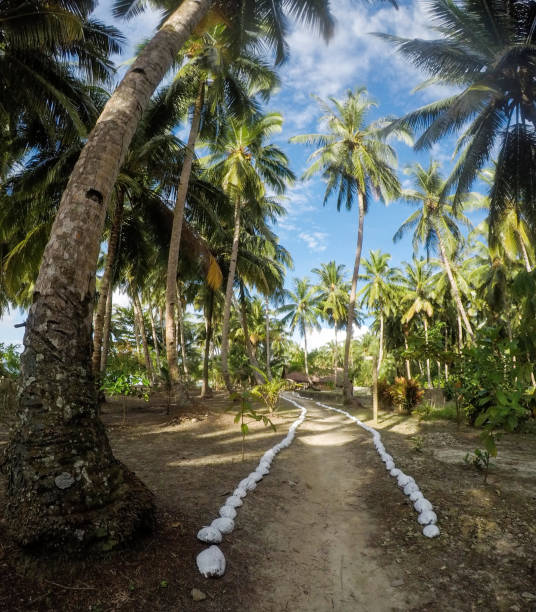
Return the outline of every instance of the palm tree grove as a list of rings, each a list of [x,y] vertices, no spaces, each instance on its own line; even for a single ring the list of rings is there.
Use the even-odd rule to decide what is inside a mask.
[[[536,270],[536,0],[137,0],[1,0],[0,15],[0,610],[43,612],[181,611],[248,612],[530,611],[536,609]]]

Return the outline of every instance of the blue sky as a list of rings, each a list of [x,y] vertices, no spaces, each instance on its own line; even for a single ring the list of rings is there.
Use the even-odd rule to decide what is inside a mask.
[[[397,11],[388,2],[371,5],[349,0],[331,0],[337,24],[334,37],[327,46],[319,36],[304,27],[296,26],[289,38],[290,58],[280,69],[281,89],[270,101],[267,110],[282,112],[285,121],[283,132],[273,139],[286,151],[297,177],[303,173],[310,150],[302,145],[288,144],[288,139],[295,134],[319,131],[318,121],[321,111],[310,95],[342,97],[347,89],[365,85],[379,107],[371,119],[388,115],[399,115],[439,98],[447,92],[436,87],[415,93],[411,91],[426,77],[397,55],[388,43],[370,35],[371,32],[390,32],[404,37],[433,38],[433,33],[427,25],[425,5],[419,2],[403,2]],[[288,215],[282,220],[277,229],[281,242],[292,254],[296,268],[289,272],[289,281],[295,276],[311,276],[311,269],[330,260],[345,264],[350,275],[353,264],[357,230],[357,210],[337,212],[334,200],[323,207],[324,186],[320,179],[304,182],[298,181],[287,194]],[[412,250],[409,237],[394,245],[392,239],[394,232],[413,210],[399,201],[386,206],[374,201],[365,219],[363,255],[367,256],[372,248],[391,253],[393,266],[411,258]],[[154,30],[159,20],[157,12],[149,11],[130,22],[114,22],[128,39],[128,47],[117,62],[124,62],[133,56],[133,48]],[[408,179],[402,174],[403,167],[415,161],[427,165],[431,157],[439,161],[446,172],[450,167],[453,148],[453,139],[441,143],[431,151],[417,154],[408,146],[396,143],[402,182]],[[22,330],[13,330],[13,322],[22,319],[18,313],[13,313],[0,322],[0,342],[22,342]],[[102,1],[97,10],[97,15],[108,23],[112,22],[109,2]],[[311,340],[314,347],[330,338],[332,332],[325,330]]]

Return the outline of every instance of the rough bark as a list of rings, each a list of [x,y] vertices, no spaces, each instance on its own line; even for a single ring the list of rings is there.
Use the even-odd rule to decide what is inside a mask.
[[[158,340],[153,310],[152,306],[150,306],[149,311],[149,317],[150,319],[153,342],[155,349],[155,355],[157,371],[159,374],[161,371],[160,353]]]
[[[334,382],[334,386],[336,389],[337,383],[337,366],[338,362],[337,358],[338,348],[337,322],[335,322],[334,331],[334,341],[333,362]]]
[[[362,248],[364,219],[365,213],[363,196],[359,191],[358,196],[358,209],[359,213],[358,222],[358,233],[355,258],[349,302],[344,356],[343,373],[343,398],[345,402],[349,402],[353,394],[353,386],[351,383],[349,375],[349,363],[350,351],[353,334],[354,313],[356,297],[356,291],[359,274],[360,263]]]
[[[407,379],[410,380],[411,378],[411,368],[409,359],[406,358],[405,360]],[[405,349],[407,352],[409,348],[407,339],[408,333],[407,327],[405,327],[403,331],[404,339],[404,343]]]
[[[377,363],[377,372],[379,375],[380,368],[383,360],[384,344],[384,319],[383,308],[380,311],[380,330],[379,347],[379,351]]]
[[[262,385],[266,382],[260,373],[261,368],[256,356],[250,338],[247,319],[246,301],[242,284],[240,290],[239,310],[241,323],[246,351],[250,363],[253,368],[253,375],[258,385]]]
[[[427,378],[428,388],[432,388],[431,376],[430,365],[430,360],[427,356],[426,363]],[[426,316],[425,316],[423,320],[424,321],[425,339],[425,345],[427,349],[428,347],[428,324]]]
[[[108,294],[111,288],[112,278],[122,222],[123,217],[124,199],[124,192],[119,193],[113,217],[107,251],[105,269],[101,281],[98,301],[94,321],[92,366],[93,374],[98,388],[101,369],[101,358],[103,339],[104,326]]]
[[[304,359],[305,371],[307,378],[310,384],[312,382],[309,373],[308,362],[308,358],[307,337],[306,330],[305,326],[303,330],[304,342]]]
[[[203,370],[203,376],[201,394],[201,398],[210,397],[212,396],[212,391],[209,384],[209,371],[210,349],[213,331],[213,323],[214,291],[210,289],[209,300],[205,312],[205,330],[206,334],[204,351]]]
[[[474,336],[473,330],[462,302],[457,285],[456,281],[454,278],[443,240],[438,228],[434,227],[437,237],[442,261],[450,284],[453,297],[460,315],[466,328],[467,332],[472,339]]]
[[[65,554],[92,549],[109,550],[127,542],[142,528],[151,527],[154,521],[153,495],[127,468],[114,458],[103,426],[97,416],[97,397],[91,365],[91,329],[97,261],[108,200],[139,120],[153,92],[171,65],[177,53],[211,5],[210,0],[186,0],[170,17],[143,50],[107,103],[76,163],[61,201],[43,257],[26,326],[17,427],[13,431],[4,458],[8,481],[7,489],[8,499],[5,517],[13,535],[20,544],[58,550]]]
[[[181,351],[183,371],[186,381],[189,376],[189,372],[187,364],[186,345],[185,341],[184,326],[184,321],[182,304],[182,300],[178,286],[177,287],[177,324],[179,332],[179,338],[181,347]]]
[[[113,301],[113,287],[110,287],[107,298],[102,340],[100,368],[100,377],[102,377],[106,369],[107,360],[109,349],[111,324]]]
[[[266,370],[268,379],[272,381],[272,376],[270,364],[271,359],[270,340],[270,324],[269,305],[269,301],[267,297],[265,301],[266,315]]]
[[[132,293],[133,305],[135,314],[138,324],[137,324],[141,340],[145,367],[149,378],[152,384],[154,384],[154,374],[147,339],[147,335],[141,302],[137,290],[133,289]]]
[[[221,351],[221,363],[222,375],[228,392],[232,394],[232,387],[229,373],[228,362],[229,336],[229,332],[230,312],[233,294],[233,286],[235,278],[239,242],[240,228],[240,215],[241,203],[239,199],[235,202],[234,219],[234,231],[229,272],[226,289],[222,330]]]
[[[175,332],[175,307],[179,308],[177,301],[177,284],[178,262],[185,205],[192,165],[195,154],[195,146],[199,131],[203,104],[205,84],[203,80],[200,84],[197,98],[195,102],[193,116],[179,181],[175,205],[168,257],[166,283],[166,334],[165,339],[167,359],[170,379],[172,387],[176,387],[180,381],[177,348]]]

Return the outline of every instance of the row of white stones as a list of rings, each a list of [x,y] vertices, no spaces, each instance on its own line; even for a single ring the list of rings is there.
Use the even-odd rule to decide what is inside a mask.
[[[224,505],[219,509],[219,517],[213,520],[210,526],[203,527],[197,534],[197,539],[213,545],[197,554],[197,566],[201,574],[205,577],[218,577],[224,575],[226,564],[225,557],[217,544],[221,542],[224,534],[230,534],[234,529],[235,525],[234,520],[237,514],[237,508],[243,505],[242,500],[248,493],[256,488],[258,482],[269,473],[272,461],[279,452],[290,445],[294,439],[296,430],[306,417],[307,409],[286,395],[283,395],[284,399],[301,409],[300,416],[291,424],[287,436],[277,444],[267,451],[262,456],[256,469],[252,472],[238,484],[232,495],[227,498]]]
[[[424,497],[413,477],[407,475],[396,467],[392,456],[386,452],[379,432],[361,421],[344,410],[329,406],[320,402],[314,402],[319,406],[329,410],[339,412],[353,421],[358,425],[367,431],[372,434],[375,447],[391,476],[397,479],[398,486],[403,489],[404,494],[413,502],[414,508],[418,513],[418,523],[424,526],[423,533],[427,537],[432,538],[439,535],[440,531],[436,524],[437,520],[437,516],[430,501]]]

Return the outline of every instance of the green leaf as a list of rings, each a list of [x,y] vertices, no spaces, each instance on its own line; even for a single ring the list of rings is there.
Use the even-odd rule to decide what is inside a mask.
[[[247,435],[249,431],[249,428],[247,424],[245,423],[244,422],[241,426],[241,431],[242,435]]]
[[[234,422],[236,424],[240,421],[242,414],[241,412],[240,412],[235,415]]]

